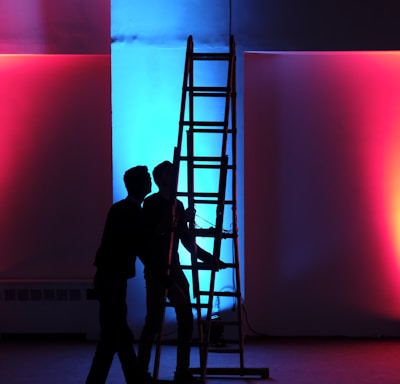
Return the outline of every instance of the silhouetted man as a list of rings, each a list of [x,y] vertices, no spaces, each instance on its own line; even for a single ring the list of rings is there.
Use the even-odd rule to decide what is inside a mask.
[[[202,261],[212,263],[212,255],[195,244],[194,239],[191,235],[187,226],[187,221],[193,218],[194,213],[184,209],[183,203],[178,200],[172,201],[171,194],[175,180],[172,162],[165,161],[154,168],[153,173],[154,182],[158,185],[159,191],[145,199],[143,206],[148,239],[147,255],[142,260],[145,266],[146,292],[146,304],[147,312],[144,327],[139,342],[138,356],[139,364],[144,371],[148,370],[154,336],[159,332],[162,323],[165,293],[166,287],[169,301],[175,309],[178,329],[178,339],[176,368],[174,379],[176,383],[183,384],[200,383],[201,381],[193,377],[189,370],[191,341],[193,329],[193,318],[189,288],[189,284],[180,265],[178,251],[179,239],[189,252],[196,248],[197,256]],[[176,204],[174,223],[174,238],[170,271],[167,274],[172,224],[172,204]],[[219,267],[224,267],[224,263],[220,262]]]
[[[151,179],[146,166],[136,166],[126,171],[124,175],[124,181],[128,196],[124,199],[112,205],[108,213],[100,246],[97,252],[94,264],[97,268],[94,280],[94,286],[99,302],[100,338],[86,382],[88,384],[101,384],[105,383],[115,353],[117,353],[120,360],[126,383],[131,384],[152,382],[138,367],[136,355],[133,346],[133,335],[127,323],[127,308],[126,299],[127,279],[135,276],[135,266],[136,256],[142,252],[143,236],[143,215],[141,204],[144,198],[151,190]]]

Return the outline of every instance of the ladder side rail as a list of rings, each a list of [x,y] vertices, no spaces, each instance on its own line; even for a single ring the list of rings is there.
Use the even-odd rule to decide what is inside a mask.
[[[221,245],[223,220],[224,204],[226,188],[227,158],[226,153],[229,125],[230,90],[231,80],[231,61],[229,56],[228,69],[228,75],[225,98],[224,120],[222,124],[220,124],[223,128],[222,144],[221,149],[220,178],[219,177],[218,199],[214,239],[213,258],[208,295],[208,305],[205,322],[205,329],[206,333],[200,344],[204,347],[200,349],[200,360],[201,376],[204,380],[206,374],[208,357],[212,310],[213,306],[216,272],[216,267],[219,261]]]
[[[232,77],[231,100],[231,128],[232,132],[231,139],[232,163],[233,164],[232,175],[232,219],[234,242],[234,263],[236,264],[235,273],[236,292],[238,293],[237,302],[237,318],[240,325],[238,329],[239,333],[240,364],[240,368],[244,370],[244,347],[243,318],[243,314],[241,290],[241,280],[240,257],[238,238],[237,198],[237,119],[237,109],[236,66],[236,58],[234,37],[231,35],[230,42],[230,50],[232,57],[232,71],[231,75]]]
[[[232,178],[232,189],[233,211],[235,214],[234,220],[234,224],[237,224],[233,228],[234,232],[238,233],[236,211],[237,205],[237,98],[236,75],[236,62],[235,45],[233,36],[231,36],[231,50],[233,53],[232,61],[233,59],[232,73],[231,106],[231,140],[232,162],[233,167]]]
[[[221,157],[225,155],[227,151],[227,145],[229,125],[230,109],[231,100],[232,80],[232,57],[230,57],[228,67],[227,86],[227,90],[225,98],[224,122],[223,135],[221,153]]]
[[[193,51],[193,40],[191,34],[187,40],[184,74],[183,79],[181,103],[179,123],[178,140],[177,145],[174,149],[173,165],[174,173],[174,183],[172,183],[171,199],[172,223],[171,222],[172,228],[170,238],[167,273],[169,275],[171,266],[174,238],[174,226],[176,207],[176,198],[178,186],[179,172],[179,164],[181,151],[184,122],[186,103],[186,90],[188,78],[190,75],[192,65],[191,58]],[[164,328],[166,306],[168,291],[166,287],[164,295],[164,302],[162,319],[158,333],[156,343],[156,347],[153,370],[153,376],[156,380],[158,378],[161,354],[163,330]]]
[[[194,212],[195,212],[194,195],[194,133],[193,133],[195,125],[194,104],[195,93],[194,88],[194,76],[195,72],[194,61],[194,46],[192,43],[192,48],[189,57],[190,66],[188,80],[188,87],[186,90],[189,98],[188,107],[188,121],[186,126],[188,126],[187,137],[187,157],[186,161],[187,167],[188,197],[188,208]],[[204,339],[202,323],[202,310],[201,297],[199,294],[200,289],[199,282],[199,272],[197,268],[197,251],[195,231],[195,220],[189,223],[189,230],[192,236],[193,245],[191,254],[192,278],[192,289],[195,300],[195,305],[197,317],[197,325],[199,344],[199,351],[200,367],[203,364],[202,359],[203,339]]]
[[[237,296],[236,298],[237,302],[237,318],[240,325],[238,328],[238,333],[240,353],[240,367],[244,369],[244,343],[243,320],[243,314],[241,290],[241,275],[240,277],[241,272],[240,265],[239,256],[238,237],[236,236],[234,240],[234,248],[236,268],[235,269],[236,288]]]
[[[244,347],[243,318],[243,314],[241,290],[241,280],[240,257],[238,238],[237,198],[237,119],[237,98],[236,75],[236,49],[233,34],[230,39],[230,50],[232,63],[231,84],[231,127],[232,132],[231,139],[232,163],[233,164],[232,175],[232,225],[234,253],[234,263],[236,264],[235,273],[235,289],[238,295],[237,298],[237,318],[240,325],[238,329],[239,346],[240,354],[240,368],[244,370]]]
[[[186,159],[187,169],[187,178],[188,188],[187,190],[188,208],[194,211],[195,210],[194,201],[194,136],[193,132],[194,128],[194,102],[195,94],[193,90],[194,86],[194,70],[195,72],[193,57],[194,52],[192,48],[191,56],[189,58],[190,64],[190,68],[188,80],[189,85],[186,91],[189,96],[189,109],[187,139],[187,155]],[[195,228],[195,223],[194,220],[189,223],[189,229],[193,238],[193,250],[191,253],[192,277],[193,291],[195,299],[198,304],[200,299],[198,296],[199,286],[199,279],[197,271],[194,268],[197,262],[197,255],[195,243],[196,243],[196,239],[194,230]],[[201,316],[201,309],[197,305],[197,314]]]
[[[233,88],[235,85],[234,80],[236,73],[235,69],[236,59],[235,48],[233,36],[231,36],[230,39],[229,54],[228,69],[226,89],[227,89],[224,116],[224,120],[225,124],[224,128],[222,145],[221,156],[225,156],[227,149],[227,140],[229,128],[229,123],[231,112],[232,114],[231,108],[232,96],[233,92]]]
[[[193,61],[192,59],[194,46],[193,45],[193,39],[191,35],[187,38],[187,45],[185,59],[184,69],[184,73],[182,87],[182,93],[180,110],[179,125],[178,134],[177,149],[180,156],[182,144],[183,132],[185,118],[186,100],[188,83],[189,77],[192,71]]]
[[[207,366],[209,343],[210,339],[211,321],[213,305],[215,286],[216,275],[220,258],[221,246],[222,238],[225,201],[225,195],[227,179],[228,163],[228,156],[226,155],[221,158],[221,163],[220,176],[218,190],[218,203],[216,209],[216,220],[213,253],[213,259],[211,267],[211,274],[208,295],[208,304],[205,325],[206,323],[206,333],[204,339],[204,343],[201,370],[202,370],[201,375],[203,379],[205,378]]]
[[[193,91],[189,90],[189,127],[187,133],[187,155],[186,159],[187,169],[187,183],[188,187],[187,190],[188,208],[194,212],[195,208],[194,175],[194,135],[193,131],[194,105],[194,98]],[[195,267],[197,263],[197,259],[195,229],[195,223],[194,220],[189,223],[189,228],[193,241],[193,249],[191,253],[192,276],[193,292],[196,302],[201,298],[198,297],[199,287],[199,280],[198,273]],[[192,67],[189,82],[193,84],[193,65]],[[200,319],[201,317],[201,311],[200,313]]]
[[[197,251],[195,231],[195,222],[193,219],[189,224],[189,231],[191,235],[193,243],[192,249],[190,253],[191,261],[192,290],[195,301],[195,306],[197,317],[197,325],[199,342],[200,364],[202,355],[201,355],[203,335],[203,330],[201,322],[202,312],[201,298],[199,294],[200,289],[199,282],[199,275],[197,265]],[[194,162],[193,158],[194,154],[193,132],[189,130],[187,133],[187,165],[188,191],[187,195],[188,201],[188,206],[194,208]]]
[[[171,184],[170,204],[172,216],[171,230],[170,237],[168,255],[167,270],[166,272],[168,276],[171,271],[172,258],[176,224],[176,214],[177,200],[176,200],[178,180],[179,176],[179,154],[178,149],[176,146],[174,149],[173,167],[174,173],[174,183]],[[158,378],[161,354],[162,344],[162,339],[165,320],[166,305],[167,301],[168,292],[168,288],[165,288],[163,302],[164,302],[163,311],[160,327],[157,337],[155,355],[153,369],[153,374],[154,380]]]
[[[205,325],[206,323],[206,333],[204,342],[203,355],[201,367],[201,375],[203,379],[206,375],[207,365],[209,344],[213,303],[215,286],[216,272],[216,268],[218,264],[220,256],[222,236],[226,188],[228,164],[228,156],[226,155],[228,138],[231,97],[233,83],[232,78],[234,71],[234,66],[233,53],[230,52],[229,57],[226,92],[225,103],[224,117],[223,132],[221,152],[221,163],[219,184],[218,191],[218,199],[213,253],[214,263],[211,273],[210,284],[208,295],[208,305]]]

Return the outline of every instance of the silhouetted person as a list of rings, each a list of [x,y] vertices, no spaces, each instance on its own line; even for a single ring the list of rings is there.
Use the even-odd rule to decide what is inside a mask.
[[[148,253],[142,260],[145,267],[144,271],[146,282],[146,304],[147,312],[144,326],[139,340],[138,355],[139,365],[144,371],[148,371],[154,337],[160,330],[163,317],[165,291],[167,287],[168,298],[176,313],[178,332],[177,359],[174,381],[181,384],[200,383],[201,381],[193,377],[189,371],[190,359],[190,352],[193,328],[193,318],[189,288],[189,284],[180,265],[178,251],[179,239],[189,252],[197,246],[197,257],[204,262],[212,263],[213,256],[195,244],[194,239],[190,234],[187,224],[192,215],[189,210],[185,210],[182,202],[176,200],[174,239],[170,274],[167,273],[168,261],[172,224],[172,202],[170,198],[174,181],[174,170],[171,162],[165,161],[154,168],[153,173],[154,181],[159,188],[158,192],[146,198],[143,204],[148,240]],[[222,261],[218,266],[223,267]]]
[[[137,166],[126,171],[124,175],[124,181],[128,196],[124,199],[113,204],[108,213],[100,246],[97,252],[94,264],[97,268],[94,279],[94,286],[99,302],[100,338],[86,382],[88,384],[101,384],[105,383],[115,353],[117,353],[120,360],[126,383],[132,384],[148,382],[147,378],[138,368],[136,355],[133,346],[134,337],[127,323],[127,310],[126,297],[127,279],[135,276],[135,263],[137,255],[142,251],[143,237],[143,214],[141,205],[145,196],[151,192],[151,178],[146,166]]]

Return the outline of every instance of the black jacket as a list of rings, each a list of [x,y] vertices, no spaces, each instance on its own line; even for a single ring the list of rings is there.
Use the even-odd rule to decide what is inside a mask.
[[[143,208],[146,232],[146,251],[141,258],[145,267],[145,274],[155,274],[162,276],[166,274],[167,269],[172,227],[172,206],[170,201],[166,199],[158,193],[156,193],[144,199]],[[174,239],[171,264],[172,271],[176,268],[180,271],[180,264],[178,250],[179,241],[181,241],[185,248],[191,253],[196,246],[198,260],[207,261],[212,261],[212,256],[195,243],[195,239],[191,233],[184,219],[184,214],[185,210],[181,201],[176,200]]]
[[[112,205],[108,213],[100,246],[97,252],[94,264],[99,271],[118,277],[129,278],[135,276],[135,264],[136,258],[142,250],[143,238],[143,213],[139,203],[129,197]]]

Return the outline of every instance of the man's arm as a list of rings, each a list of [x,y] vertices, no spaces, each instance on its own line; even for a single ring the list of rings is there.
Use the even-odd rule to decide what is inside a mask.
[[[187,225],[188,221],[194,220],[195,212],[196,211],[188,209],[184,210],[183,205],[179,208],[183,211],[181,214],[181,219],[179,223],[179,227],[178,233],[183,246],[191,253],[196,252],[197,258],[198,259],[211,266],[215,265],[214,264],[214,256],[196,244],[195,237],[191,232]],[[227,267],[223,261],[219,260],[216,268],[219,270]]]

